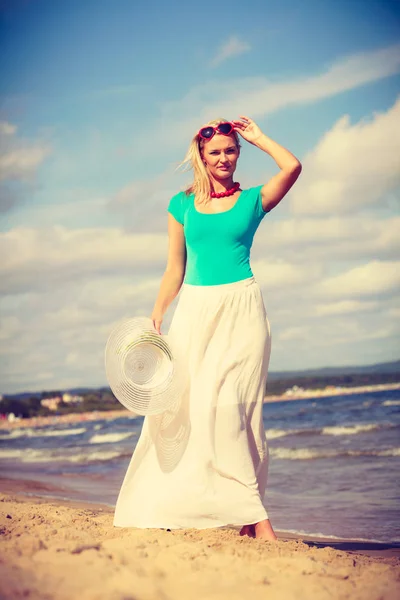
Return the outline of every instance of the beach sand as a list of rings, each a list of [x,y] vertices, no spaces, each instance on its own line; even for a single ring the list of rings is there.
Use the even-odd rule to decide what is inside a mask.
[[[5,600],[27,598],[34,600],[233,600],[253,599],[293,600],[310,599],[393,600],[400,597],[400,549],[389,545],[293,536],[277,532],[280,541],[274,543],[242,537],[236,529],[167,531],[159,530],[119,529],[112,526],[113,510],[106,506],[42,497],[53,490],[44,484],[11,480],[3,478],[0,482],[2,493],[0,497],[0,597]]]

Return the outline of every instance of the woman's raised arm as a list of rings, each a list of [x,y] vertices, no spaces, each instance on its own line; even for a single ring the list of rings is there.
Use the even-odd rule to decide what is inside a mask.
[[[296,181],[302,171],[302,166],[299,160],[288,150],[264,134],[255,122],[251,119],[242,115],[238,121],[234,121],[235,129],[245,140],[259,148],[270,155],[275,161],[281,170],[274,176],[262,187],[261,191],[263,210],[267,213],[278,204],[287,193]]]

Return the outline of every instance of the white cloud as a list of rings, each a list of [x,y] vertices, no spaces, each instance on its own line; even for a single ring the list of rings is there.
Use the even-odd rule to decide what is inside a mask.
[[[167,207],[170,198],[177,193],[178,186],[182,188],[182,181],[176,181],[176,173],[171,171],[171,168],[154,176],[152,179],[138,179],[129,183],[112,196],[108,202],[107,207],[114,214],[118,214],[122,216],[126,229],[132,232],[139,232],[143,231],[152,232],[167,232]]]
[[[228,40],[221,45],[217,52],[215,56],[210,63],[212,67],[218,66],[223,62],[235,56],[242,54],[251,50],[251,48],[249,44],[241,40],[236,36],[231,36]]]
[[[321,282],[318,287],[318,292],[324,295],[346,299],[354,297],[373,297],[388,293],[392,293],[400,287],[400,261],[374,261],[361,265],[329,278]]]
[[[37,373],[43,372],[50,373],[45,385],[53,389],[63,386],[74,386],[80,382],[86,385],[105,385],[104,351],[107,338],[114,326],[123,318],[135,316],[149,316],[158,292],[160,277],[148,278],[144,274],[140,279],[127,275],[114,276],[108,275],[91,276],[85,281],[66,281],[63,287],[52,286],[45,290],[12,298],[10,303],[7,298],[2,301],[0,364],[2,390],[23,389],[26,385],[30,389],[43,389],[43,383]],[[172,314],[172,307],[164,321],[163,332],[167,330]]]
[[[252,260],[252,267],[255,277],[259,284],[267,290],[271,290],[291,288],[303,284],[305,280],[311,281],[317,279],[320,274],[321,267],[317,264],[309,265],[302,264],[301,266],[281,260],[273,261],[272,260]]]
[[[332,214],[357,212],[361,207],[377,204],[400,185],[400,136],[396,136],[394,132],[400,130],[400,97],[393,107],[385,113],[375,113],[371,120],[363,120],[351,126],[349,116],[343,116],[323,137],[314,149],[302,159],[303,167],[302,175],[291,193],[291,209],[296,214]]]
[[[299,340],[304,341],[309,332],[308,327],[302,326],[295,326],[286,328],[281,331],[278,338],[282,341],[286,341]]]
[[[57,286],[61,286],[71,281],[80,280],[100,274],[112,274],[141,273],[153,267],[158,268],[166,263],[167,251],[167,235],[145,234],[131,235],[118,228],[70,230],[57,226],[44,229],[19,228],[0,235],[0,253],[3,258],[0,268],[0,290],[4,293],[18,293]]]
[[[38,168],[43,162],[50,151],[49,145],[41,141],[33,143],[20,139],[16,137],[17,129],[14,125],[6,122],[0,122],[0,181],[10,180],[25,181],[31,181],[35,175]]]
[[[130,183],[117,192],[112,199],[112,202],[115,207],[119,206],[123,207],[129,204],[138,203],[144,199],[146,199],[156,191],[156,187],[153,179],[151,180],[138,180]]]
[[[378,307],[378,303],[373,301],[372,302],[353,300],[342,300],[330,303],[316,305],[316,314],[319,316],[344,315],[376,310]]]
[[[50,148],[48,144],[42,141],[38,141],[32,142],[18,138],[16,125],[3,121],[0,124],[0,213],[7,212],[22,201],[28,192],[33,192],[38,169],[50,152]]]
[[[0,136],[11,136],[15,134],[16,132],[16,126],[4,121],[0,121]]]
[[[344,217],[314,218],[304,218],[292,217],[279,220],[270,220],[266,217],[257,233],[252,252],[254,259],[251,264],[257,265],[256,261],[266,261],[269,265],[276,264],[276,270],[283,269],[279,264],[290,263],[294,273],[297,268],[297,264],[307,265],[307,269],[317,263],[325,263],[346,262],[371,258],[395,258],[399,255],[400,243],[398,233],[400,226],[400,217],[387,218],[380,220],[375,218],[355,216]]]
[[[82,258],[85,277],[69,277],[69,268],[59,270],[66,277],[60,286],[49,271],[42,275],[40,269],[35,268],[34,276],[40,279],[35,292],[5,297],[2,303],[1,344],[3,351],[0,363],[2,391],[51,388],[80,385],[106,385],[104,370],[104,350],[107,337],[117,322],[124,318],[138,315],[149,316],[159,289],[161,273],[150,268],[145,271],[119,264],[119,250],[113,252],[114,268],[108,273],[99,272],[91,257],[85,257],[85,247]],[[273,348],[271,368],[304,368],[310,365],[341,364],[373,362],[379,353],[379,347],[373,353],[367,340],[385,340],[383,360],[389,360],[395,348],[393,311],[396,307],[392,300],[385,297],[379,299],[373,311],[369,297],[344,301],[342,297],[332,295],[329,288],[325,304],[318,293],[323,274],[323,264],[318,261],[312,265],[299,265],[283,261],[271,263],[268,259],[254,262],[254,273],[262,288],[272,329]],[[162,332],[167,333],[174,309],[175,300],[165,316]],[[29,265],[19,258],[18,264],[25,275],[29,269]],[[79,253],[79,243],[65,246],[69,251]],[[107,246],[112,248],[117,238],[112,235]],[[40,373],[49,373],[47,380],[40,379]],[[42,248],[35,256],[44,256],[46,250]],[[46,287],[42,277],[49,280],[51,284]],[[24,280],[25,290],[31,281]],[[76,253],[71,259],[74,263],[78,258]],[[375,277],[373,269],[368,276]],[[378,289],[387,289],[378,283]],[[331,277],[325,281],[332,285]]]
[[[400,217],[389,217],[380,219],[370,216],[353,215],[312,217],[303,218],[297,215],[275,221],[265,218],[255,240],[253,251],[253,255],[258,258],[266,255],[274,260],[278,257],[294,263],[307,261],[311,265],[318,260],[327,262],[372,259],[376,258],[385,259],[397,258],[400,254]]]
[[[30,179],[35,174],[38,167],[41,164],[48,153],[48,148],[38,146],[34,147],[21,147],[10,150],[0,156],[0,180],[23,180]]]
[[[219,78],[210,80],[192,88],[182,99],[164,104],[161,118],[153,120],[154,125],[150,130],[148,126],[143,134],[135,134],[135,142],[133,146],[137,148],[137,153],[140,158],[149,153],[153,156],[157,147],[163,152],[165,147],[180,146],[189,141],[200,124],[220,116],[231,118],[244,113],[255,118],[259,118],[291,106],[311,104],[323,99],[333,97],[349,90],[353,90],[368,83],[372,83],[400,72],[400,43],[389,47],[340,58],[323,72],[312,75],[299,76],[296,80],[272,82],[264,77],[246,77],[224,81]]]

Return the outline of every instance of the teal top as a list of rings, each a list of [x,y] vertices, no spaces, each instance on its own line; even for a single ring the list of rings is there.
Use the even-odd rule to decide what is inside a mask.
[[[168,209],[175,219],[184,226],[184,230],[187,252],[187,262],[184,283],[203,286],[208,285],[216,285],[236,282],[253,276],[250,264],[250,251],[255,233],[263,218],[267,213],[263,210],[261,196],[262,185],[241,191],[233,207],[229,210],[217,213],[201,213],[194,206],[194,194],[188,195],[184,192],[180,192],[171,198]]]

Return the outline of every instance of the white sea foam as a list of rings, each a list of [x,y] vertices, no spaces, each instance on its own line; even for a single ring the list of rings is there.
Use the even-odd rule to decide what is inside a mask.
[[[8,440],[20,438],[56,437],[65,436],[79,435],[85,432],[87,428],[67,429],[46,429],[24,428],[20,428],[18,429],[14,429],[8,434],[0,435],[0,440]]]
[[[267,430],[266,431],[266,435],[267,439],[274,439],[282,437],[290,434],[295,432],[295,430],[289,430],[273,429],[269,429]]]
[[[78,435],[83,434],[86,430],[86,428],[79,428],[75,429],[53,430],[40,431],[42,432],[39,431],[37,436],[33,436],[36,437],[52,437],[65,436]]]
[[[379,451],[377,453],[378,456],[400,456],[400,448],[390,448],[390,449]]]
[[[382,403],[383,406],[399,406],[400,404],[400,400],[387,400]]]
[[[48,459],[51,460],[49,454],[41,450],[35,450],[26,448],[24,449],[0,449],[0,459],[7,458],[15,458],[19,459],[23,462],[34,462],[36,461],[41,462]]]
[[[91,437],[89,441],[90,444],[116,443],[132,436],[133,436],[134,432],[127,432],[123,433],[117,433],[97,434]]]
[[[297,460],[311,459],[318,458],[325,458],[330,457],[335,455],[335,452],[322,452],[318,450],[314,450],[305,448],[298,448],[294,449],[290,448],[281,448],[271,448],[269,451],[270,455],[280,459]]]
[[[18,459],[22,462],[27,463],[56,462],[83,463],[112,460],[125,454],[117,451],[80,452],[75,454],[55,454],[51,452],[43,450],[25,449],[17,449],[13,450],[5,449],[0,449],[0,459]]]
[[[91,452],[90,454],[84,453],[73,455],[67,456],[62,459],[69,462],[78,463],[83,462],[106,461],[123,456],[123,453],[115,451],[99,451],[97,452]]]
[[[3,458],[20,458],[23,452],[23,450],[14,450],[4,449],[0,449],[0,460]]]
[[[400,456],[400,448],[391,448],[384,450],[324,450],[316,449],[298,448],[294,449],[290,448],[281,448],[271,448],[269,451],[271,456],[273,456],[279,459],[292,460],[325,459],[324,458],[348,457],[379,456]]]
[[[345,435],[352,435],[357,434],[361,432],[371,431],[379,428],[379,425],[374,423],[369,424],[362,424],[351,426],[337,426],[325,427],[321,430],[321,434],[338,436]]]

